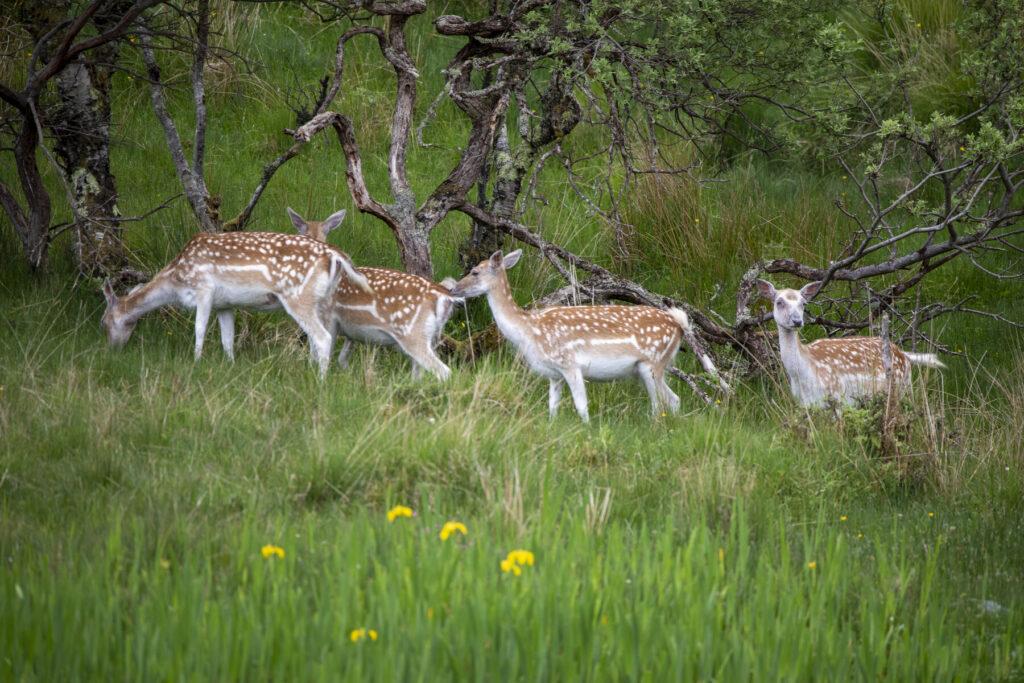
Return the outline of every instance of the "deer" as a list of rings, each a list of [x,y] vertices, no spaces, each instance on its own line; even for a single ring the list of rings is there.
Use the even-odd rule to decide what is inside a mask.
[[[506,271],[517,263],[522,253],[519,249],[504,255],[500,249],[475,267],[451,289],[452,295],[467,298],[486,295],[496,323],[503,336],[512,344],[534,372],[549,378],[549,417],[556,417],[564,384],[568,385],[579,417],[586,423],[589,419],[585,380],[605,381],[638,378],[649,393],[653,415],[657,416],[662,403],[675,414],[681,401],[665,382],[665,371],[680,346],[683,332],[692,330],[687,314],[679,308],[660,309],[648,306],[603,305],[589,306],[556,306],[533,311],[524,310],[513,299]]]
[[[325,309],[325,323],[333,336],[342,335],[345,339],[338,356],[338,364],[347,370],[355,342],[381,346],[396,346],[413,360],[412,376],[417,379],[424,370],[430,372],[442,382],[449,378],[451,370],[437,355],[435,350],[444,327],[460,299],[451,295],[452,278],[439,284],[421,276],[381,267],[360,267],[356,270],[370,282],[373,291],[368,292],[345,282],[340,283]],[[287,213],[298,234],[324,242],[328,233],[339,225],[345,216],[345,210],[336,212],[323,221],[306,220],[289,207]]]
[[[821,406],[831,399],[848,406],[853,405],[856,399],[884,390],[888,384],[883,360],[883,340],[879,337],[852,337],[820,339],[805,345],[800,341],[798,331],[804,325],[803,314],[805,306],[819,291],[823,282],[812,282],[799,289],[777,289],[770,283],[760,278],[757,282],[759,294],[773,301],[773,316],[777,325],[781,360],[789,379],[793,396],[802,406]],[[911,365],[919,365],[938,368],[946,367],[935,354],[906,352],[891,344],[891,368],[893,388],[899,397],[911,386]]]
[[[116,295],[108,278],[102,288],[107,304],[102,320],[111,348],[121,348],[128,342],[140,317],[151,310],[167,305],[196,310],[194,358],[201,358],[210,313],[216,311],[224,350],[230,360],[234,360],[234,308],[263,311],[284,309],[300,326],[309,338],[312,356],[318,365],[320,377],[325,377],[334,338],[321,320],[334,292],[341,282],[364,291],[370,290],[370,283],[354,266],[347,254],[331,246],[308,237],[266,232],[230,232],[217,234],[201,233],[190,239],[180,253],[147,283],[138,286],[122,297]]]

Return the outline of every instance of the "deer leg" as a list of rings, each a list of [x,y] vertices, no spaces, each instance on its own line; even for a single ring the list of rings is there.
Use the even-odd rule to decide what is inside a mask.
[[[404,340],[396,339],[398,345],[413,361],[413,376],[417,378],[422,370],[426,370],[432,373],[441,381],[446,381],[450,375],[450,370],[436,354],[428,342],[422,341],[413,348],[407,345]]]
[[[659,397],[659,387],[657,381],[654,376],[654,371],[650,364],[642,362],[637,364],[637,373],[649,394],[652,410],[654,417],[658,417]]]
[[[208,295],[197,297],[196,308],[195,337],[195,342],[194,359],[199,360],[202,354],[203,346],[208,323],[212,308],[212,297]]]
[[[220,328],[222,346],[226,354],[230,360],[234,361],[233,349],[234,337],[234,311],[231,309],[223,309],[217,312],[217,316]]]
[[[553,419],[556,414],[561,399],[563,384],[563,380],[559,377],[553,377],[550,379],[549,390],[549,417]]]
[[[346,338],[341,347],[337,360],[340,367],[346,370],[349,368],[349,360],[354,348],[354,342],[350,339]]]
[[[584,422],[589,422],[588,405],[585,385],[581,370],[577,367],[566,371],[562,371],[563,376],[568,385],[574,401],[575,406],[579,415]]]
[[[283,306],[288,314],[297,322],[306,334],[310,344],[311,352],[318,366],[320,379],[324,378],[328,369],[334,337],[323,324],[314,306],[304,306],[301,302],[291,301],[286,301],[283,297],[279,297]]]
[[[680,398],[671,389],[666,382],[664,371],[660,376],[656,378],[660,392],[661,400],[668,406],[672,413],[677,413],[680,406]]]

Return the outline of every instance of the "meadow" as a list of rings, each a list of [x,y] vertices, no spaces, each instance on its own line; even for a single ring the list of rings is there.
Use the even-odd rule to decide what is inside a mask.
[[[335,366],[318,382],[301,334],[284,314],[238,315],[234,364],[209,334],[203,359],[192,361],[192,316],[169,310],[143,317],[125,350],[107,350],[98,282],[77,278],[66,241],[57,243],[48,272],[29,273],[6,218],[0,221],[0,680],[872,680],[1020,680],[1024,674],[1024,359],[1020,332],[987,318],[948,315],[932,332],[964,354],[947,358],[948,371],[919,374],[899,416],[897,454],[882,446],[871,409],[849,411],[840,419],[805,411],[791,401],[783,378],[764,376],[740,383],[734,395],[708,407],[670,378],[683,403],[680,414],[650,417],[646,392],[637,384],[589,385],[591,424],[581,424],[567,400],[554,420],[547,419],[546,380],[530,373],[507,347],[469,362],[452,359],[451,381],[412,380],[408,358],[391,351],[358,347],[347,372]],[[550,204],[532,217],[549,238],[629,273],[652,289],[727,313],[736,278],[757,258],[795,252],[829,258],[846,225],[827,200],[843,183],[835,171],[745,156],[721,172],[727,183],[638,193],[636,259],[615,264],[606,227],[586,213],[554,171],[543,177]],[[208,182],[230,208],[246,200],[262,164],[283,150],[291,117],[272,84],[329,67],[335,34],[288,9],[224,4],[221,29],[258,52],[267,69],[214,82]],[[288,231],[285,205],[312,219],[347,207],[347,222],[329,238],[362,265],[399,265],[387,229],[352,208],[337,144],[324,138],[281,169],[258,208],[256,229]],[[166,198],[175,175],[139,84],[120,74],[116,163],[125,214],[141,213]],[[357,111],[370,179],[380,192],[391,80],[372,52],[351,52],[354,77],[336,110]],[[182,202],[133,226],[128,235],[137,266],[153,273],[179,250],[196,225]],[[1020,282],[992,282],[971,267],[952,264],[935,277],[927,292],[980,295],[975,306],[1024,321]],[[540,255],[529,253],[509,277],[522,305],[559,283]],[[453,215],[433,234],[436,277],[461,275],[454,252],[469,223]],[[425,92],[435,92],[444,62],[425,29],[415,37]],[[488,307],[478,300],[454,315],[446,331],[458,340],[490,323]],[[441,168],[433,150],[413,150],[409,171],[418,191],[430,189]],[[442,110],[432,134],[454,146],[465,128],[455,111]],[[677,366],[696,373],[692,355],[679,353]],[[309,49],[291,49],[300,33]]]

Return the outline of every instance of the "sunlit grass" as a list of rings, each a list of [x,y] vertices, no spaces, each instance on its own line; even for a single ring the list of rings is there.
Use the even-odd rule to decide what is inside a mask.
[[[871,414],[811,415],[791,402],[784,380],[741,380],[737,394],[710,408],[681,388],[681,414],[651,419],[643,387],[627,382],[589,385],[592,424],[584,426],[566,401],[554,421],[547,418],[547,383],[504,348],[475,362],[453,362],[450,382],[413,381],[408,358],[389,350],[357,349],[347,373],[336,367],[319,383],[300,332],[286,315],[239,315],[235,363],[227,361],[211,330],[202,360],[192,362],[193,316],[168,310],[144,317],[124,351],[107,351],[99,321],[104,301],[91,282],[75,280],[65,239],[56,242],[53,273],[29,275],[15,239],[3,229],[0,249],[0,679],[647,680],[963,680],[1012,679],[1024,673],[1024,509],[1024,363],[1019,337],[991,320],[952,317],[937,333],[966,352],[943,374],[923,376],[904,408],[898,458],[878,453]],[[838,172],[746,159],[725,171],[725,184],[640,185],[627,216],[638,228],[632,261],[615,258],[609,228],[581,207],[555,171],[540,174],[547,206],[523,214],[542,234],[659,290],[730,316],[736,277],[758,259],[789,256],[821,263],[832,257],[846,227],[831,202],[848,188]],[[222,29],[231,41],[262,46],[254,72],[212,73],[210,186],[231,216],[247,198],[262,165],[283,150],[293,118],[274,88],[315,66],[328,70],[336,35],[286,7],[222,3]],[[390,231],[352,208],[336,141],[325,135],[278,172],[256,214],[256,229],[286,229],[284,205],[316,218],[346,207],[350,217],[330,238],[362,264],[400,265]],[[173,172],[140,85],[119,81],[116,165],[125,214],[141,214],[174,193]],[[358,120],[370,186],[386,201],[383,159],[392,75],[371,50],[351,49],[345,94],[335,108]],[[196,229],[181,201],[128,229],[134,263],[151,272],[165,264]],[[1019,284],[990,282],[971,269],[953,266],[928,290],[950,298],[969,291],[1012,318],[1020,309]],[[511,276],[514,295],[522,305],[560,283],[543,259],[530,251]],[[459,275],[455,251],[469,221],[452,215],[433,234],[437,275]],[[456,154],[412,148],[409,174],[420,196],[433,187]],[[424,29],[414,35],[424,102],[440,87],[442,61]],[[444,108],[426,136],[436,144],[457,147],[465,125],[458,113]],[[485,304],[454,315],[447,331],[460,337],[492,321]],[[675,363],[694,372],[693,357],[681,352]],[[171,97],[183,113],[188,92]],[[925,18],[928,31],[949,24]]]

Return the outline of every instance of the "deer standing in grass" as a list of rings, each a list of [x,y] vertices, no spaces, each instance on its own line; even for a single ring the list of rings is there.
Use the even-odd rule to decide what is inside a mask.
[[[800,290],[786,289],[776,290],[772,284],[764,280],[757,280],[759,293],[773,301],[773,315],[778,327],[781,360],[789,378],[793,396],[803,405],[819,405],[831,398],[848,405],[859,397],[885,390],[887,381],[882,354],[882,339],[878,337],[856,337],[820,339],[805,345],[800,342],[798,331],[803,325],[803,314],[806,303],[820,290],[821,282],[810,282]],[[906,353],[894,345],[890,345],[893,386],[899,396],[909,388],[911,381],[911,365],[915,364],[939,368],[945,367],[935,354]]]
[[[192,238],[177,256],[149,282],[139,286],[123,297],[117,297],[108,279],[102,287],[108,304],[102,320],[111,347],[118,348],[127,343],[141,315],[166,304],[196,310],[195,335],[195,359],[200,359],[210,313],[215,310],[220,325],[222,345],[229,358],[233,360],[234,308],[264,311],[283,309],[299,324],[310,340],[311,351],[323,378],[328,367],[333,338],[322,321],[322,316],[343,276],[356,287],[367,290],[371,287],[344,252],[309,237],[263,232],[233,232],[218,234],[199,234]]]
[[[478,265],[452,288],[452,295],[468,298],[486,294],[496,322],[501,332],[520,352],[532,370],[549,378],[549,414],[553,417],[557,411],[564,383],[568,384],[578,413],[585,423],[589,421],[585,379],[605,381],[638,377],[649,393],[653,412],[657,417],[659,402],[676,413],[680,400],[664,381],[665,370],[680,346],[683,331],[691,328],[687,315],[680,309],[662,310],[647,306],[558,306],[535,311],[526,311],[517,305],[511,293],[506,271],[517,263],[521,255],[521,249],[504,256],[500,250]]]
[[[357,271],[371,284],[372,293],[341,282],[326,309],[325,324],[332,335],[339,333],[346,338],[338,355],[338,363],[346,369],[356,341],[381,346],[397,346],[412,359],[414,378],[426,369],[444,382],[450,375],[450,369],[436,354],[435,349],[442,331],[459,299],[450,293],[450,286],[435,283],[424,277],[387,268],[361,267]],[[322,221],[308,221],[288,207],[289,218],[298,233],[324,242],[328,233],[340,224],[346,213],[343,209]]]

